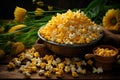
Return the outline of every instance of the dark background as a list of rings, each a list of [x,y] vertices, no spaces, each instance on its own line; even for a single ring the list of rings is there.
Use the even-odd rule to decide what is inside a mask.
[[[29,11],[31,11],[35,10],[36,7],[37,6],[32,3],[32,0],[0,0],[0,19],[13,19],[14,17],[13,12],[14,14],[14,10],[16,6],[22,7]],[[57,7],[61,9],[66,9],[81,8],[86,8],[91,1],[94,1],[92,0],[40,0],[42,1],[46,4],[51,5]],[[113,4],[118,3],[116,4],[120,3],[120,0],[108,0],[108,4]]]
[[[0,0],[0,19],[13,19],[14,17],[13,13],[16,6],[22,7],[28,10],[29,11],[35,10],[35,7],[37,6],[33,5],[32,0]],[[78,8],[82,8],[87,6],[91,0],[43,0],[45,4],[52,5],[62,9],[69,9]]]

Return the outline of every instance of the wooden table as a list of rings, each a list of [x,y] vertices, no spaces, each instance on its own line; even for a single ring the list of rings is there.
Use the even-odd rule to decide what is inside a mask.
[[[63,79],[115,79],[113,80],[118,79],[120,79],[120,65],[116,65],[113,70],[104,72],[100,74],[95,74],[97,73],[93,74],[94,73],[83,74],[85,75],[79,74],[79,77],[78,78],[74,78],[70,75],[72,74],[64,74],[62,78]],[[18,69],[16,69],[13,71],[9,71],[7,70],[7,66],[8,62],[13,58],[11,57],[6,57],[1,60],[0,61],[0,79],[26,79],[25,75],[24,74],[19,72]],[[46,79],[46,77],[42,76],[41,76],[37,73],[33,73],[30,78],[31,79]],[[54,74],[48,79],[58,79]]]

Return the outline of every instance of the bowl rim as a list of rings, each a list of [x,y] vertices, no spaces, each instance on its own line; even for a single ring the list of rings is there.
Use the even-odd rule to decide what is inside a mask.
[[[43,27],[45,26],[41,26],[38,31],[38,34],[39,38],[45,42],[46,42],[53,45],[60,46],[73,47],[82,47],[89,46],[93,44],[94,44],[101,39],[102,39],[104,32],[103,34],[103,30],[99,33],[102,35],[98,36],[100,37],[94,40],[89,43],[84,43],[80,44],[82,43],[78,44],[62,44],[48,40],[47,40],[41,36],[39,32],[42,27]]]

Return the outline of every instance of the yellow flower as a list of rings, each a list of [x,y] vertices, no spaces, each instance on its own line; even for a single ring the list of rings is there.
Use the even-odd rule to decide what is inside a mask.
[[[14,20],[17,22],[22,22],[24,19],[26,15],[27,11],[26,9],[22,8],[17,6],[14,11],[14,18],[15,16]]]
[[[40,8],[36,8],[35,13],[33,13],[37,16],[39,16],[43,15],[44,10]]]
[[[48,10],[52,10],[53,8],[53,6],[48,6]]]
[[[39,1],[35,3],[39,6],[44,6],[44,2],[40,1]]]
[[[21,42],[14,42],[16,43],[12,43],[12,46],[11,55],[15,56],[16,55],[25,50],[25,45]]]
[[[103,26],[108,30],[113,30],[118,31],[118,30],[120,27],[120,10],[118,9],[114,10],[116,9],[111,9],[109,10],[108,10],[103,18]]]
[[[20,24],[16,25],[10,28],[8,32],[9,33],[11,33],[20,29],[25,27],[27,26],[23,24]]]

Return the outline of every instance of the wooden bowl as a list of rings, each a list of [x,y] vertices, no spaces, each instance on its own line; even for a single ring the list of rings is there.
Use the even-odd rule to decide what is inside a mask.
[[[106,45],[100,45],[96,47],[93,49],[93,54],[86,54],[85,57],[87,58],[91,58],[92,56],[95,60],[96,61],[95,66],[98,67],[102,67],[104,71],[105,70],[111,70],[113,66],[113,64],[115,61],[119,51],[118,50],[118,49],[112,46]],[[96,50],[99,48],[105,49],[108,48],[110,50],[114,50],[115,52],[115,54],[111,56],[103,56],[99,54],[99,56],[96,52]],[[105,52],[104,54],[106,54]],[[101,52],[102,52],[102,51],[101,50]],[[100,52],[99,51],[99,53],[100,53]],[[108,55],[109,55],[109,54],[108,53]]]

